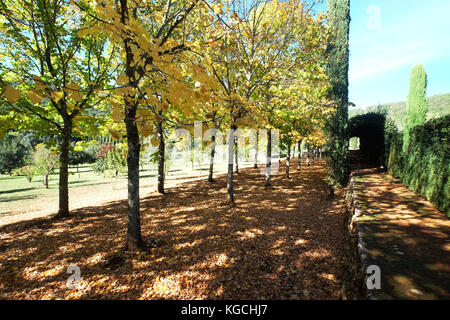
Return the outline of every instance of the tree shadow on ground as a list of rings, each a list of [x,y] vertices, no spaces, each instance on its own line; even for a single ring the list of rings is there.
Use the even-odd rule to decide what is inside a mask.
[[[3,202],[9,202],[21,200],[25,200],[34,199],[38,197],[40,195],[24,195],[22,196],[0,197],[0,201]]]
[[[396,183],[385,174],[375,174],[369,170],[360,175],[361,179],[357,180],[358,194],[364,216],[359,219],[363,232],[363,238],[367,245],[370,261],[380,267],[382,276],[382,289],[378,292],[374,295],[384,299],[449,299],[450,277],[450,222],[447,217],[424,199],[410,191],[400,183]]]
[[[34,189],[36,188],[31,187],[29,188],[24,188],[8,190],[4,191],[0,191],[0,195],[3,194],[8,194],[20,192],[29,191]]]

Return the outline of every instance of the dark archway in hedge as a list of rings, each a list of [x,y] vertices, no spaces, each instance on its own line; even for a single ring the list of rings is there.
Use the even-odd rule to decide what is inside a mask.
[[[384,136],[386,116],[378,113],[368,113],[350,118],[348,130],[349,137],[359,137],[360,141],[359,160],[367,164],[378,166],[382,166],[385,152],[385,141]]]

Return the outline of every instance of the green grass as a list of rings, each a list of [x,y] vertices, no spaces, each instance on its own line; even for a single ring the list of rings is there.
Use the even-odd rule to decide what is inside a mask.
[[[59,172],[56,170],[49,178],[49,189],[45,189],[43,176],[34,176],[32,183],[28,182],[25,176],[18,176],[0,175],[0,201],[5,202],[37,198],[43,196],[56,192],[57,192],[59,184]],[[81,165],[77,174],[77,168],[70,168],[69,184],[69,188],[87,186],[87,185],[104,184],[112,182],[110,178],[95,174],[92,170],[89,165]]]
[[[25,176],[18,176],[0,175],[0,202],[4,202],[2,207],[8,207],[9,202],[13,208],[13,202],[17,201],[33,199],[37,202],[42,197],[58,194],[59,182],[59,173],[57,169],[49,178],[49,189],[45,189],[43,176],[34,176],[32,182],[28,182]],[[77,172],[77,167],[70,167],[69,184],[69,189],[87,186],[106,184],[110,184],[126,180],[126,173],[122,174],[117,178],[94,173],[89,165],[80,165]],[[191,170],[191,162],[186,163],[182,159],[171,163],[169,167],[168,177],[188,174]],[[152,183],[156,185],[157,169],[156,165],[152,164],[146,166],[140,171],[141,185]],[[200,166],[196,162],[195,167],[195,173],[207,174],[209,167],[209,163],[204,163]],[[214,171],[226,169],[226,164],[220,164],[216,163]],[[245,165],[242,161],[240,165]]]

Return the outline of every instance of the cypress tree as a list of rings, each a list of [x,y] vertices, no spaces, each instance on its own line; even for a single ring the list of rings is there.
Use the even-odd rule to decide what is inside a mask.
[[[333,32],[330,43],[328,47],[328,56],[329,60],[327,68],[327,73],[331,82],[330,99],[334,101],[337,109],[335,114],[328,120],[326,128],[328,137],[328,163],[330,171],[329,176],[330,183],[335,186],[339,187],[347,184],[350,170],[348,159],[349,139],[347,131],[348,123],[348,79],[349,57],[349,43],[350,9],[350,0],[328,0],[328,20]]]
[[[426,72],[424,66],[419,64],[414,66],[411,71],[409,92],[407,102],[407,113],[406,117],[404,130],[403,135],[403,152],[407,152],[409,145],[409,134],[411,129],[416,126],[421,125],[425,122],[428,109],[427,104],[426,97],[427,77]]]

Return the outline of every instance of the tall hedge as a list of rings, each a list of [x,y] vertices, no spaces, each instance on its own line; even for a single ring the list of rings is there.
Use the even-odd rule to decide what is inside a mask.
[[[410,131],[413,127],[424,124],[426,117],[427,111],[428,111],[426,95],[427,80],[427,76],[423,65],[415,65],[412,69],[410,77],[410,84],[408,97],[407,104],[407,112],[404,129],[403,136],[403,150],[405,153],[408,148],[410,139]]]
[[[450,217],[450,183],[449,179],[450,169],[450,115],[429,121],[423,125],[412,128],[409,135],[409,143],[405,153],[402,151],[403,147],[403,134],[394,135],[390,150],[388,166],[389,173],[394,176],[401,179],[402,183],[411,190],[423,196],[436,206],[440,210]]]
[[[347,130],[348,122],[348,92],[349,44],[350,4],[350,0],[328,0],[328,22],[333,31],[332,41],[328,47],[328,54],[329,62],[327,68],[327,73],[331,82],[332,86],[330,94],[330,99],[335,102],[337,108],[336,112],[327,123],[328,149],[328,162],[330,169],[329,179],[331,184],[338,186],[344,186],[348,181],[350,169],[348,161],[349,138]]]

